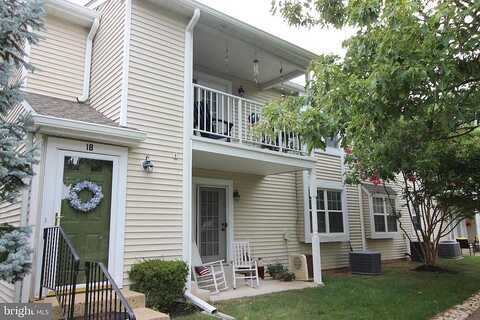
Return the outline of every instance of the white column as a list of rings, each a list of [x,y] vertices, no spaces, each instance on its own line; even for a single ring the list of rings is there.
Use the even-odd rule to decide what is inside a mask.
[[[476,235],[477,239],[479,239],[480,241],[480,215],[478,212],[475,216]]]
[[[317,196],[316,177],[313,168],[309,172],[310,194],[311,201],[312,215],[312,247],[313,265],[314,283],[319,284],[323,284],[322,280],[321,267],[320,242],[318,231],[317,210]]]

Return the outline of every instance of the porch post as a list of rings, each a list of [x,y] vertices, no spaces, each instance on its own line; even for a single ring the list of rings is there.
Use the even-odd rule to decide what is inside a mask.
[[[312,243],[313,269],[314,279],[314,283],[321,285],[323,285],[322,279],[321,268],[320,242],[318,231],[317,210],[317,196],[316,177],[314,169],[310,169],[309,172],[310,194],[312,212],[311,216],[312,218],[312,235],[311,239]]]
[[[475,220],[476,232],[476,236],[479,241],[480,239],[480,214],[478,213],[476,214],[475,215]]]

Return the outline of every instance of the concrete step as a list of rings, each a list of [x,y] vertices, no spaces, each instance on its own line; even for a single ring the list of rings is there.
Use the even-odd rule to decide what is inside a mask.
[[[133,310],[137,320],[170,320],[170,319],[169,315],[160,312],[147,308],[137,308]]]
[[[121,289],[123,295],[124,295],[132,309],[145,309],[145,294],[137,292],[126,289]],[[61,311],[56,296],[49,296],[41,300],[37,300],[33,302],[38,303],[48,303],[52,305],[52,319],[54,320],[61,319]],[[74,318],[81,318],[84,316],[85,306],[85,292],[78,292],[75,296]],[[146,320],[150,320],[149,318]]]

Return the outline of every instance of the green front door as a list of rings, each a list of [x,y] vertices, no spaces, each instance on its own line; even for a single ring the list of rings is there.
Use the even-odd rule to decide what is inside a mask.
[[[60,218],[60,225],[71,240],[81,259],[81,267],[83,270],[85,261],[98,261],[103,263],[108,267],[110,222],[112,187],[113,162],[108,160],[95,159],[72,155],[64,155],[63,184]],[[103,197],[96,207],[86,212],[85,212],[72,205],[69,195],[70,189],[75,185],[84,181],[91,182],[100,187]],[[89,190],[84,190],[77,193],[80,199],[80,202],[84,204],[93,197],[93,193]],[[79,281],[80,283],[84,281],[83,271],[81,272]]]

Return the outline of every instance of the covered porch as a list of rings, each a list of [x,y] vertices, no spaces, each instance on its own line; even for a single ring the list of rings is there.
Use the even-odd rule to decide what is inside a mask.
[[[203,263],[223,261],[228,288],[230,289],[211,296],[211,300],[233,299],[237,297],[257,295],[293,289],[300,289],[321,284],[320,249],[318,240],[310,244],[304,243],[304,212],[305,208],[304,195],[311,188],[310,181],[315,181],[313,169],[314,161],[307,157],[301,159],[295,158],[294,164],[289,164],[288,159],[278,163],[267,157],[263,159],[251,159],[238,156],[215,155],[194,150],[193,155],[192,184],[192,227],[191,231],[192,241],[196,246],[190,250],[197,250]],[[310,282],[301,281],[285,282],[270,280],[267,274],[265,280],[260,280],[260,286],[253,288],[241,281],[236,290],[232,291],[232,281],[233,277],[232,264],[234,253],[233,244],[239,241],[248,241],[251,249],[250,257],[263,267],[266,274],[268,265],[279,263],[287,266],[292,255],[313,254],[313,276]],[[192,271],[196,265],[192,260]]]
[[[191,60],[185,75],[185,134],[191,147],[188,167],[191,171],[185,184],[190,192],[185,213],[187,221],[185,247],[186,259],[193,269],[192,251],[197,249],[203,263],[222,260],[227,270],[231,268],[233,254],[233,242],[248,241],[252,251],[250,255],[265,266],[274,263],[288,264],[289,255],[307,253],[313,256],[313,282],[294,281],[287,284],[265,279],[256,289],[242,286],[233,292],[229,290],[216,295],[213,299],[224,299],[282,291],[288,288],[302,288],[322,283],[321,276],[320,251],[316,214],[313,218],[312,243],[306,244],[303,231],[305,210],[316,210],[315,159],[307,153],[300,134],[276,127],[271,134],[263,136],[254,134],[255,124],[260,120],[263,107],[271,101],[281,99],[286,95],[303,95],[303,87],[289,81],[305,74],[315,54],[231,18],[216,14],[209,8],[199,4],[200,13],[192,18],[186,45],[191,52]],[[231,279],[231,272],[226,271],[226,277]]]

